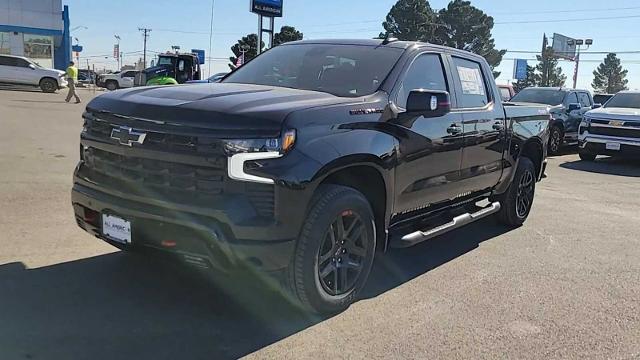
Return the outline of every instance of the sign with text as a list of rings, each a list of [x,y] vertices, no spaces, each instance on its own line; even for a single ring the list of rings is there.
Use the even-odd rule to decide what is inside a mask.
[[[525,59],[515,59],[514,61],[514,65],[513,78],[517,80],[522,80],[526,79],[527,75],[527,60]]]
[[[197,55],[199,62],[200,66],[201,65],[205,64],[205,50],[197,49],[192,49],[191,51],[192,53]]]
[[[261,15],[269,17],[282,17],[283,11],[283,0],[251,0],[251,12]]]

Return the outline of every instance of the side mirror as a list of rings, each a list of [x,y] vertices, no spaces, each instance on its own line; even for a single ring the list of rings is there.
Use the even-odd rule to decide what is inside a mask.
[[[592,107],[592,109],[597,109],[602,107],[602,104],[598,103],[594,103]]]
[[[578,103],[570,103],[568,106],[567,111],[570,112],[571,112],[582,109],[581,108],[581,105]]]
[[[29,64],[28,67],[33,70],[37,69],[36,68],[34,64]]]
[[[449,92],[444,91],[428,90],[418,89],[410,92],[407,100],[406,111],[407,115],[412,115],[428,117],[437,117],[445,115],[449,113],[451,109]]]

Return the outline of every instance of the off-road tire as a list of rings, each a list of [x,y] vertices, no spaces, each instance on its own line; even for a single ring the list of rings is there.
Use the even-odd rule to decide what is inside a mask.
[[[342,311],[349,307],[356,299],[358,294],[365,285],[373,263],[376,246],[376,236],[374,215],[369,203],[363,194],[353,188],[336,185],[322,185],[317,191],[312,201],[302,230],[297,242],[295,252],[288,273],[289,290],[296,300],[307,310],[318,313],[334,313]],[[326,235],[337,217],[349,211],[359,216],[363,225],[362,234],[368,238],[365,255],[362,259],[362,270],[356,278],[353,288],[340,295],[332,296],[322,285],[319,273],[319,254],[326,239]]]

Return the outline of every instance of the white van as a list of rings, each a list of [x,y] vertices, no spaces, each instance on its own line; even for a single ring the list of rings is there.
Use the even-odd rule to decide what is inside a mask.
[[[43,92],[50,93],[54,92],[59,89],[67,86],[67,81],[65,78],[65,72],[60,70],[44,68],[27,58],[18,56],[6,55],[0,55],[0,83],[9,84],[27,85],[40,87]]]

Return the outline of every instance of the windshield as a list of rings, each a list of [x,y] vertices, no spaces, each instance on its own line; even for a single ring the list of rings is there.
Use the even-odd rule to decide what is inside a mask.
[[[512,102],[519,102],[536,103],[550,105],[554,106],[562,104],[563,100],[564,100],[565,92],[557,90],[538,89],[534,88],[528,88],[530,89],[525,89],[520,92],[511,99]]]
[[[164,65],[172,65],[173,63],[173,58],[169,57],[159,57],[157,64],[157,66]]]
[[[631,108],[640,109],[640,93],[622,93],[616,95],[609,100],[604,107],[607,108]]]
[[[275,47],[237,70],[225,79],[224,83],[240,83],[275,86],[324,92],[343,97],[355,97],[369,95],[377,91],[382,82],[386,77],[402,54],[403,50],[394,48],[383,47],[323,44],[302,44]]]

